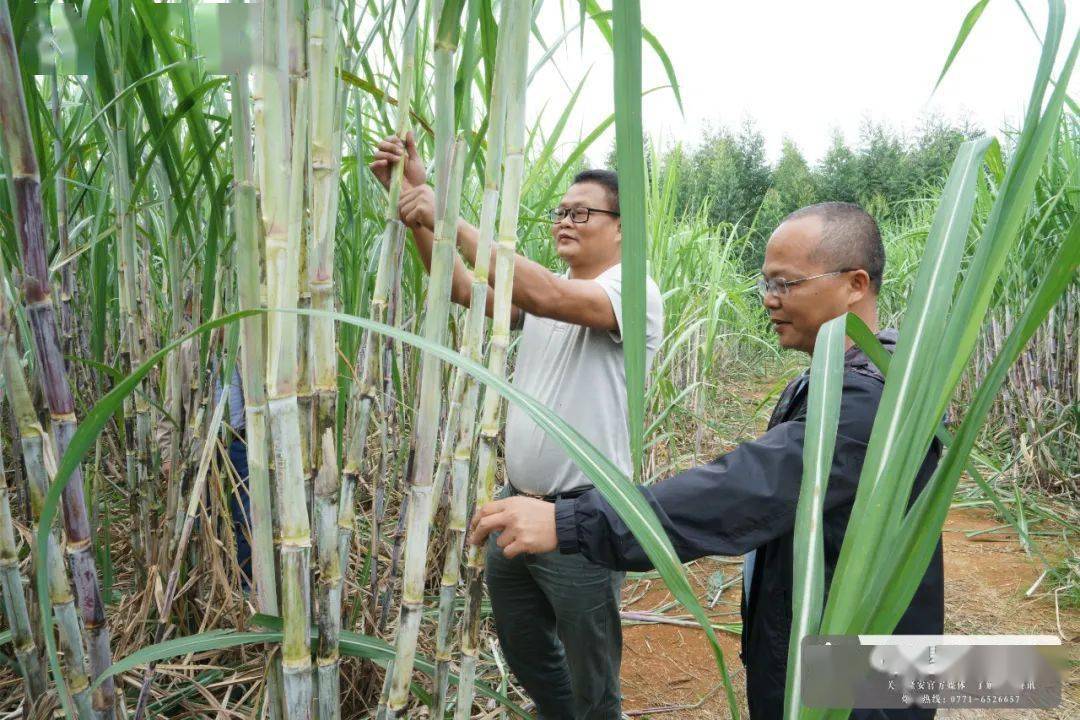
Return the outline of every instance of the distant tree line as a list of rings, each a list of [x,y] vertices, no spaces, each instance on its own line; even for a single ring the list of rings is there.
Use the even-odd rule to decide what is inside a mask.
[[[934,115],[923,120],[913,135],[905,136],[882,124],[865,122],[854,145],[849,145],[840,132],[834,132],[830,148],[816,165],[809,164],[795,143],[785,138],[778,161],[771,165],[766,157],[764,137],[749,120],[736,130],[722,128],[707,131],[702,140],[691,147],[679,145],[660,153],[646,152],[651,165],[660,163],[658,179],[672,178],[677,182],[676,199],[679,212],[706,212],[711,224],[736,223],[751,230],[752,242],[742,258],[750,266],[759,267],[768,236],[789,212],[808,204],[831,200],[857,202],[880,217],[897,201],[934,194],[947,175],[960,144],[983,133],[968,121],[953,122]],[[607,167],[614,167],[614,151],[607,156]]]

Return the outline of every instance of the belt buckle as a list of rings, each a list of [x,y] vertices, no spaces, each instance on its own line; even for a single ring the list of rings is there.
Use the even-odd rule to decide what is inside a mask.
[[[516,492],[521,495],[531,498],[541,500],[545,500],[545,496],[528,492],[522,491],[515,488]]]

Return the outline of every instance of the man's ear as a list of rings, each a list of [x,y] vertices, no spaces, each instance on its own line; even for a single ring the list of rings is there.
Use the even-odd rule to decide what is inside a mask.
[[[868,273],[863,269],[859,269],[852,272],[849,281],[849,296],[852,304],[862,301],[872,293],[872,284]]]

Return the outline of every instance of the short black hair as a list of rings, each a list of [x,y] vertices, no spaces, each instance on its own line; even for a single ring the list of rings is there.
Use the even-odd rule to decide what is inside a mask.
[[[618,177],[617,173],[611,170],[599,169],[588,169],[578,173],[574,178],[572,184],[587,183],[593,183],[599,185],[604,188],[611,204],[611,210],[615,212],[620,212]]]
[[[786,217],[784,222],[811,216],[819,217],[823,224],[822,240],[812,253],[812,257],[830,265],[835,265],[835,269],[850,268],[864,269],[868,274],[875,294],[880,290],[886,261],[885,252],[878,224],[873,217],[857,204],[846,202],[824,202],[798,209]]]

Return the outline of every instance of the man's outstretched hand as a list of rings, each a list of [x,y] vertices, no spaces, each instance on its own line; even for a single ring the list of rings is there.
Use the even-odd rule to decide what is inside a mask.
[[[518,496],[487,503],[476,512],[472,520],[469,541],[475,545],[482,545],[490,533],[500,531],[497,543],[508,559],[523,553],[539,554],[553,551],[558,547],[557,542],[554,504],[538,499]]]
[[[435,198],[433,188],[426,184],[421,184],[414,187],[403,189],[398,206],[400,217],[407,227],[414,229],[418,227],[424,227],[433,232],[435,225]]]
[[[426,183],[426,171],[423,163],[418,154],[414,135],[410,130],[404,140],[396,136],[389,136],[378,144],[373,161],[368,165],[374,175],[385,188],[389,188],[390,181],[394,166],[407,158],[403,174],[405,188],[420,186]]]

